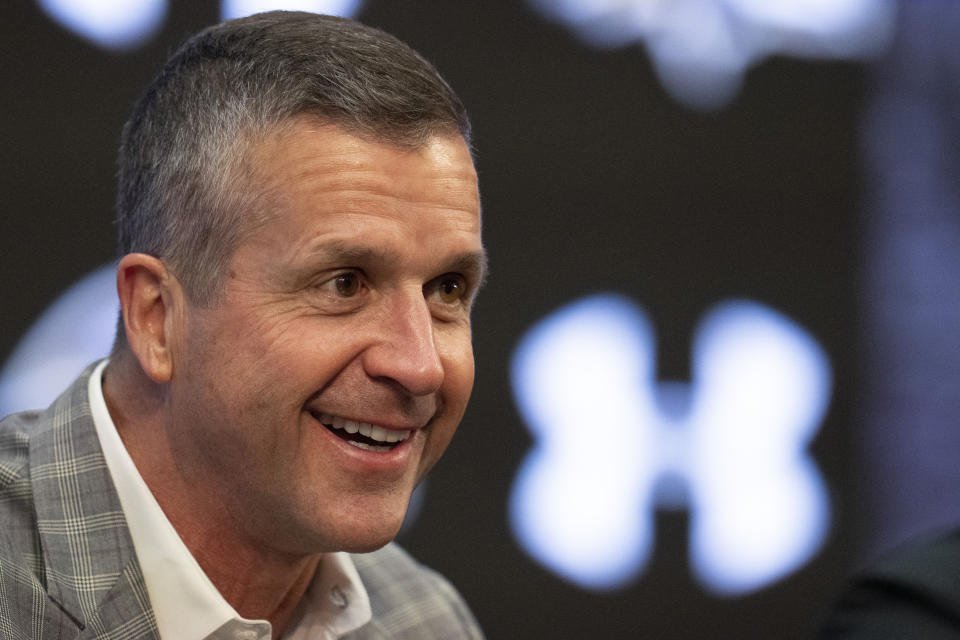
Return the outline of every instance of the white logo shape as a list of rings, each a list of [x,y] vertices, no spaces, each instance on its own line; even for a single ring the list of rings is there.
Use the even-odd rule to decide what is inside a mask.
[[[221,17],[225,20],[249,15],[260,12],[280,9],[294,11],[302,11],[349,17],[356,15],[363,4],[363,0],[223,0],[221,7]]]
[[[566,579],[589,588],[615,588],[642,573],[654,545],[654,509],[686,506],[691,512],[691,568],[705,587],[719,594],[736,595],[762,588],[800,567],[818,550],[828,530],[829,510],[825,484],[805,448],[817,430],[829,398],[830,368],[822,349],[806,332],[778,313],[752,302],[730,302],[714,308],[701,323],[693,344],[691,383],[656,381],[654,333],[643,311],[621,296],[606,295],[587,298],[559,310],[532,328],[517,346],[511,369],[515,400],[536,441],[517,475],[511,499],[511,520],[516,535],[529,554]]]
[[[0,370],[0,418],[16,411],[46,407],[59,395],[88,364],[109,354],[113,341],[119,313],[116,285],[115,264],[103,266],[85,276],[54,301],[33,324],[17,345]]]
[[[712,109],[725,105],[736,95],[746,70],[767,56],[778,53],[815,58],[858,58],[872,55],[882,50],[892,37],[896,4],[890,0],[529,0],[532,6],[544,15],[567,25],[584,41],[597,47],[613,47],[642,42],[664,87],[679,101],[693,108]]]
[[[100,47],[111,50],[129,50],[139,47],[159,31],[165,21],[169,6],[168,0],[37,0],[39,6],[57,23]],[[353,16],[360,10],[364,0],[222,0],[221,15],[225,20],[271,10],[297,10],[349,17]]]
[[[108,49],[121,50],[135,48],[157,32],[165,20],[168,7],[167,0],[37,0],[40,7],[58,23],[99,46]]]

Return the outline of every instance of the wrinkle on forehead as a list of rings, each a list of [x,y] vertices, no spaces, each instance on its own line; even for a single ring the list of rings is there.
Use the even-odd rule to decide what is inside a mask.
[[[367,151],[371,146],[392,149],[396,158],[413,157],[429,158],[431,170],[444,172],[448,178],[464,179],[476,185],[477,179],[469,149],[459,134],[441,134],[428,138],[422,145],[407,147],[385,141],[360,137],[335,124],[326,124],[309,117],[294,118],[285,126],[276,128],[272,133],[265,136],[255,146],[253,153],[261,167],[289,161],[308,162],[315,171],[332,170],[361,173],[375,170],[394,175],[404,173],[407,163],[394,162],[370,162],[370,155]],[[290,144],[302,136],[316,133],[325,134],[329,145],[325,148],[313,147],[306,149]],[[290,154],[292,146],[298,153]]]
[[[459,136],[431,138],[422,148],[410,149],[365,141],[335,126],[308,121],[282,128],[256,145],[255,158],[262,203],[259,208],[267,213],[256,234],[248,234],[245,254],[257,247],[271,255],[276,266],[303,261],[317,262],[309,256],[328,253],[331,247],[342,241],[359,248],[385,248],[414,245],[441,262],[453,262],[453,256],[471,253],[480,256],[473,263],[482,276],[484,268],[477,178],[467,146]]]
[[[250,151],[262,200],[266,201],[265,211],[280,211],[291,186],[312,191],[310,195],[319,198],[335,193],[342,198],[346,207],[341,213],[349,213],[350,194],[398,199],[427,210],[448,208],[453,212],[470,213],[478,233],[481,225],[481,211],[476,172],[469,149],[459,134],[441,135],[430,138],[422,146],[409,148],[359,137],[336,125],[322,123],[312,116],[293,119],[262,138]],[[310,137],[310,144],[296,144],[305,137]],[[430,200],[426,201],[416,195],[430,193]],[[460,209],[464,202],[470,202],[469,210]],[[355,213],[370,214],[369,210],[359,210]],[[386,154],[371,151],[388,150]]]

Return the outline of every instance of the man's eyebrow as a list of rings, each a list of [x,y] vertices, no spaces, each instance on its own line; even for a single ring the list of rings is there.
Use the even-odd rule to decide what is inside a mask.
[[[315,251],[316,255],[322,256],[324,260],[347,266],[355,265],[360,266],[371,264],[383,264],[391,262],[391,255],[379,248],[335,241],[324,244]],[[475,288],[481,287],[486,278],[488,267],[488,260],[485,247],[477,251],[471,251],[456,255],[444,263],[443,271],[462,273],[469,275],[475,280]]]
[[[472,251],[455,256],[447,265],[446,271],[451,272],[463,273],[469,275],[475,280],[474,289],[479,289],[485,282],[487,276],[488,266],[488,260],[485,248],[479,251]]]
[[[389,255],[381,249],[376,247],[362,246],[341,242],[328,242],[316,249],[315,254],[321,256],[327,261],[335,262],[344,266],[369,264],[374,263],[389,263]]]

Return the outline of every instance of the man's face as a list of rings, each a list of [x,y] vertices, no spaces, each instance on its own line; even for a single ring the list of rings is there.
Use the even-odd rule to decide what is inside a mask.
[[[255,186],[270,214],[268,221],[249,232],[232,258],[223,296],[213,308],[188,307],[181,320],[184,338],[175,345],[170,407],[174,416],[173,438],[182,470],[197,487],[219,496],[237,526],[256,540],[287,552],[373,549],[396,535],[414,485],[441,457],[464,413],[474,380],[469,310],[484,269],[477,179],[468,150],[460,136],[436,137],[416,152],[362,140],[334,127],[298,120],[290,132],[275,135],[258,146],[253,155],[260,178]]]

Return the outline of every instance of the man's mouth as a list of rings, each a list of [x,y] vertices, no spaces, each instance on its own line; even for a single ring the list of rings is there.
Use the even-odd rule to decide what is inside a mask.
[[[311,412],[312,416],[336,436],[356,447],[364,450],[378,452],[388,452],[410,437],[412,430],[399,430],[389,429],[363,422],[354,421],[330,414]]]

